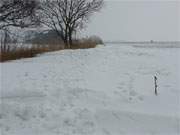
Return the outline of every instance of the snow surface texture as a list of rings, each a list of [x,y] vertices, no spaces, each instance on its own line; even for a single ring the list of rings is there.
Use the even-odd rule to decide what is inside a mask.
[[[0,64],[1,68],[0,77],[1,86],[0,105],[0,130],[1,135],[180,135],[180,87],[178,83],[180,82],[180,48],[154,48],[134,47],[130,45],[118,45],[108,44],[108,45],[86,50],[67,50],[47,53],[34,58],[25,59],[3,63]],[[154,76],[156,75],[158,79],[158,95],[154,95]]]

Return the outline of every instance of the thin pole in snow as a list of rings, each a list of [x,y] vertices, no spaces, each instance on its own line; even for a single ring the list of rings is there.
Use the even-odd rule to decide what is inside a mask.
[[[155,95],[157,96],[158,95],[157,90],[158,85],[157,84],[157,78],[158,77],[154,76],[154,80],[155,90]]]

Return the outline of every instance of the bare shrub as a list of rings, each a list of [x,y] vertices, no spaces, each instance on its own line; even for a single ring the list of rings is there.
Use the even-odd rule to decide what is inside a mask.
[[[34,57],[38,54],[45,53],[45,52],[49,52],[58,50],[62,50],[63,48],[58,47],[60,46],[56,47],[52,47],[51,45],[47,46],[39,47],[23,48],[24,47],[18,48],[18,47],[15,49],[11,49],[8,51],[4,51],[2,52],[1,50],[0,55],[0,62],[4,62],[10,60],[14,60],[24,58],[29,58]]]
[[[73,41],[73,46],[72,44],[71,48],[65,48],[66,46],[56,43],[58,44],[51,43],[53,44],[35,44],[29,47],[30,46],[23,45],[20,47],[18,47],[18,44],[14,43],[12,43],[8,42],[8,33],[5,31],[3,35],[2,37],[1,35],[1,39],[0,46],[1,44],[0,58],[0,62],[4,62],[10,60],[14,60],[22,58],[29,58],[34,57],[38,54],[54,51],[66,49],[80,49],[95,48],[98,44],[102,44],[103,42],[99,37],[95,36],[94,36],[87,38],[76,40]]]
[[[74,41],[73,46],[72,44],[71,49],[82,49],[95,48],[97,45],[102,44],[103,44],[103,43],[102,39],[97,36],[91,36],[93,37],[85,38]]]
[[[100,37],[96,36],[92,36],[88,38],[89,42],[91,42],[97,44],[103,44],[103,41]]]

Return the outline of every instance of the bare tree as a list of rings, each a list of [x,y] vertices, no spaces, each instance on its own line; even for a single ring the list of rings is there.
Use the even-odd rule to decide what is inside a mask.
[[[71,48],[69,47],[73,44],[72,39],[73,33],[82,28],[92,14],[99,11],[102,8],[103,4],[103,0],[44,0],[44,1],[42,4],[42,12],[41,14],[44,19],[42,21],[43,24],[56,31],[57,33],[61,38],[66,46],[66,47]]]
[[[26,27],[33,26],[31,25],[36,25],[38,22],[38,18],[36,12],[37,7],[38,9],[38,2],[35,0],[1,0],[0,3],[0,30],[10,26],[19,27],[23,28]]]
[[[5,29],[2,31],[1,31],[0,35],[1,33],[0,42],[0,53],[8,52],[10,50],[10,46],[7,45],[8,40],[9,36],[8,31],[9,30]]]

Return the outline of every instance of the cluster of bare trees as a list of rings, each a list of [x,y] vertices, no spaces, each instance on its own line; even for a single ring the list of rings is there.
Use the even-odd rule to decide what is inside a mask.
[[[0,3],[0,42],[1,52],[4,51],[9,51],[10,47],[7,43],[10,37],[10,33],[12,34],[11,30],[9,29],[12,27],[18,27],[23,28],[33,26],[37,26],[37,25],[39,21],[37,20],[39,20],[37,15],[38,3],[36,0],[1,0]]]
[[[103,0],[40,0],[42,1],[34,0],[1,0],[0,3],[0,30],[5,29],[8,27],[18,27],[23,28],[32,26],[36,26],[40,25],[51,29],[56,31],[59,36],[63,41],[66,46],[69,47],[73,44],[73,40],[72,38],[74,33],[80,29],[82,29],[84,25],[92,14],[99,11],[102,8],[103,4]]]
[[[36,12],[38,7],[38,4],[36,0],[1,0],[0,5],[0,29],[3,29],[11,26],[25,28],[23,27],[27,27],[35,25],[38,23],[38,17]]]

